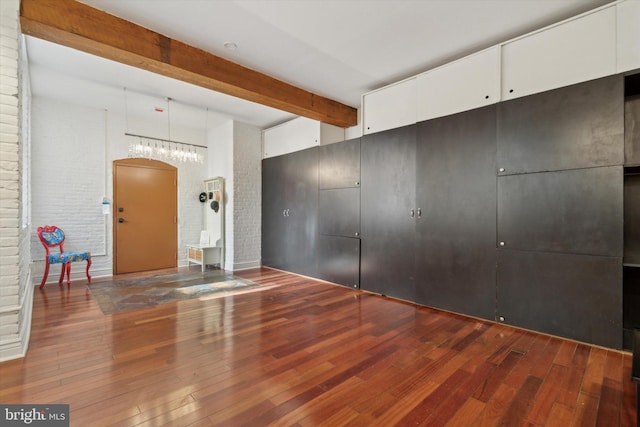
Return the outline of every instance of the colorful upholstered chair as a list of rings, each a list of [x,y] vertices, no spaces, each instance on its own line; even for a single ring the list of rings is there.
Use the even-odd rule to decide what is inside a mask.
[[[66,272],[67,277],[67,283],[69,289],[70,287],[70,268],[72,262],[81,261],[87,261],[86,273],[89,284],[91,282],[91,278],[89,271],[91,264],[91,253],[87,251],[69,252],[64,252],[64,245],[65,235],[62,229],[54,226],[37,227],[37,233],[41,242],[45,248],[46,253],[45,264],[45,272],[40,287],[41,290],[45,285],[49,270],[50,264],[62,264],[61,273],[59,283],[61,286]],[[60,247],[60,253],[50,253],[51,248]]]

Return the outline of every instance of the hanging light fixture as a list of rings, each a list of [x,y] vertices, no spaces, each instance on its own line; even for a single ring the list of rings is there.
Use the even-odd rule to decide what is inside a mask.
[[[204,164],[204,156],[199,149],[207,149],[208,147],[200,145],[171,140],[171,127],[170,106],[171,98],[165,98],[167,102],[167,132],[168,138],[164,139],[129,133],[128,130],[128,118],[127,91],[125,87],[124,91],[125,97],[125,116],[126,130],[125,135],[136,139],[131,141],[128,148],[128,157],[133,158],[145,158],[163,161],[171,161],[179,163],[193,163]],[[188,151],[185,151],[185,147],[188,147]]]

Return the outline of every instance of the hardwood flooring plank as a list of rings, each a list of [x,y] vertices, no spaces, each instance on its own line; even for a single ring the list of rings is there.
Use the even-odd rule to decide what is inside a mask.
[[[0,363],[0,400],[4,403],[69,403],[71,426],[256,426],[275,425],[298,426],[480,426],[513,425],[538,427],[560,425],[579,427],[636,425],[635,384],[630,381],[631,354],[615,351],[441,311],[271,269],[259,268],[235,274],[261,284],[250,292],[213,296],[104,315],[86,284],[75,281],[71,289],[50,286],[34,293],[31,339],[28,354],[22,359]],[[166,288],[167,273],[180,287],[202,273],[196,268],[127,275],[125,280],[148,282]],[[90,286],[107,286],[112,279],[97,279]]]
[[[566,366],[560,365],[554,363],[550,369],[549,373],[540,386],[537,397],[529,412],[527,419],[535,424],[544,424],[548,418],[551,410],[556,400],[556,397],[563,386],[569,375],[569,370]]]
[[[476,420],[487,404],[472,398],[465,403],[445,425],[451,427],[457,427],[476,426]]]
[[[543,353],[529,374],[539,378],[544,379],[548,373],[558,352],[563,341],[560,339],[553,337],[551,337],[548,342]]]
[[[476,427],[491,427],[495,426],[508,408],[510,403],[513,399],[517,391],[513,388],[505,384],[502,384],[488,401],[476,420]]]
[[[571,409],[561,404],[555,403],[552,408],[548,420],[549,420],[545,425],[549,427],[566,427],[570,424],[573,413]]]
[[[559,365],[567,367],[571,367],[574,359],[574,355],[577,348],[577,343],[570,341],[562,341],[559,348],[553,363]]]
[[[624,354],[622,384],[623,401],[621,411],[621,425],[630,427],[635,425],[637,427],[636,413],[633,410],[636,404],[636,383],[631,380],[631,354]]]
[[[529,376],[525,381],[523,385],[518,391],[511,402],[497,425],[502,426],[514,426],[523,424],[531,408],[535,403],[535,397],[542,384],[542,380],[535,376]]]
[[[599,397],[600,395],[603,384],[605,363],[606,361],[607,350],[600,348],[593,348],[590,353],[590,356],[588,360],[581,388],[581,391]]]
[[[519,353],[511,352],[504,359],[486,380],[478,390],[474,393],[473,397],[481,401],[486,403],[505,380],[511,371],[517,364],[523,356]]]
[[[419,425],[430,417],[434,411],[448,399],[451,395],[464,381],[470,375],[466,371],[459,369],[454,372],[431,393],[400,420],[399,424],[404,425]]]
[[[450,420],[453,416],[467,401],[471,399],[473,394],[487,379],[496,367],[493,363],[486,362],[465,379],[464,383],[453,392],[452,396],[437,407],[433,412],[433,416],[446,423]],[[484,409],[484,403],[481,408]]]
[[[622,402],[622,392],[619,382],[610,379],[605,376],[603,383],[597,417],[596,426],[601,427],[611,427],[620,425],[620,406]]]

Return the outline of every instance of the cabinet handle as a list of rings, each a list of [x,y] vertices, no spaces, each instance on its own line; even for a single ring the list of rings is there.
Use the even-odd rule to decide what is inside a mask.
[[[287,209],[283,210],[283,216],[287,217],[285,216],[288,216],[286,214],[286,210]]]
[[[413,218],[415,217],[415,213],[414,209],[411,209],[410,212],[410,217]]]
[[[417,214],[418,218],[421,218],[422,214],[421,208],[418,208],[417,210]]]
[[[359,232],[355,232],[355,236],[359,236]]]
[[[290,209],[286,209],[286,216],[289,217],[290,215]]]
[[[357,181],[355,183],[356,186],[360,185],[360,183],[361,182]]]
[[[499,242],[499,246],[504,247],[505,246],[505,242],[504,241],[500,241],[502,242]]]
[[[499,172],[501,173],[505,172],[505,168],[499,168]]]

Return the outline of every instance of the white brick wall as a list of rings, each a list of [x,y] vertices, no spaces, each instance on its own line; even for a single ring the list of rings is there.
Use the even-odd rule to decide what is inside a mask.
[[[229,121],[209,131],[208,137],[209,145],[209,177],[222,176],[225,180],[225,269],[234,271],[261,266],[261,163],[262,153],[260,129],[242,123]]]
[[[261,144],[262,133],[260,129],[245,124],[234,122],[233,184],[234,202],[233,210],[234,232],[234,261],[233,270],[239,270],[257,267],[261,266],[261,167],[262,149]]]
[[[105,112],[66,104],[44,98],[34,97],[32,104],[33,125],[31,166],[32,174],[32,216],[33,232],[31,236],[31,254],[34,265],[34,278],[41,278],[44,267],[45,251],[36,234],[37,226],[56,225],[66,232],[65,250],[88,250],[92,252],[92,271],[95,276],[104,275],[103,270],[110,274],[111,265],[104,257],[107,245],[105,231],[107,218],[101,213],[101,203],[104,195],[107,164],[105,157]],[[60,273],[60,265],[52,265],[49,275],[51,280],[57,279]],[[75,277],[84,270],[80,268],[71,268]]]
[[[0,4],[0,208],[0,361],[24,356],[27,348],[30,329],[32,289],[28,266],[29,244],[29,226],[22,220],[27,217],[22,215],[28,194],[23,194],[24,184],[21,174],[23,170],[22,155],[29,150],[28,130],[21,132],[23,121],[28,123],[29,107],[28,78],[23,73],[21,37],[18,22],[19,0],[3,0]]]
[[[224,251],[225,269],[229,270],[233,270],[234,256],[234,234],[233,207],[234,203],[233,182],[233,122],[230,120],[208,131],[208,178],[219,176],[224,178],[225,194],[225,222],[224,226],[225,230],[225,247]]]
[[[112,275],[113,261],[112,214],[105,216],[101,213],[101,203],[104,195],[113,203],[113,161],[128,157],[128,146],[132,138],[125,136],[126,132],[161,138],[167,137],[156,124],[132,117],[127,118],[115,113],[66,103],[56,100],[37,97],[34,101],[33,125],[32,184],[33,192],[32,213],[34,226],[54,224],[64,229],[67,235],[65,250],[90,250],[92,254],[92,277]],[[178,265],[186,265],[186,243],[198,243],[202,222],[202,207],[197,196],[202,190],[207,168],[207,164],[176,163],[168,162],[178,168]],[[172,139],[205,146],[205,130],[183,129],[172,127]],[[44,269],[44,250],[34,231],[32,238],[33,275],[39,283]],[[85,277],[84,268],[72,268],[72,279]],[[60,266],[52,266],[49,275],[49,281],[57,280]]]

